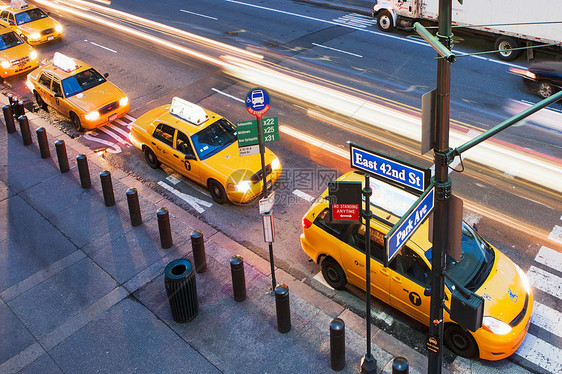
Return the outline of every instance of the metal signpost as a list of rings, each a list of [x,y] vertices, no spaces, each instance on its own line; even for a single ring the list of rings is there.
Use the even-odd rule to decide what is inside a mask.
[[[247,93],[246,100],[246,108],[249,113],[256,116],[257,126],[257,132],[259,151],[261,160],[263,188],[262,200],[267,202],[261,203],[262,209],[259,210],[262,217],[264,229],[264,240],[269,244],[269,251],[272,282],[272,292],[274,292],[276,285],[273,250],[272,245],[274,240],[273,211],[272,213],[273,203],[268,199],[267,182],[267,177],[265,161],[265,148],[264,129],[262,121],[262,117],[270,108],[270,98],[267,90],[260,88],[254,88]],[[270,206],[271,210],[265,211],[262,206]],[[268,126],[273,126],[273,123],[268,123]],[[278,139],[278,131],[277,136]],[[239,142],[240,145],[240,137]]]

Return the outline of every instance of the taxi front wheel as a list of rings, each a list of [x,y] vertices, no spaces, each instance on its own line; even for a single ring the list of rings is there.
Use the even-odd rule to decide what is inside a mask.
[[[74,126],[79,132],[83,132],[84,130],[84,129],[81,124],[81,122],[78,116],[74,113],[70,113],[70,118]]]
[[[478,348],[477,344],[471,334],[460,326],[456,324],[450,323],[445,326],[444,333],[444,342],[447,347],[454,353],[462,357],[468,358],[472,358],[478,355]]]
[[[155,169],[159,168],[161,164],[154,153],[150,148],[145,146],[144,149],[144,153],[145,159],[147,163],[151,168]]]
[[[34,94],[37,105],[40,109],[47,110],[47,104],[46,104],[38,93],[38,92],[35,91]]]
[[[336,289],[343,289],[347,283],[345,273],[340,265],[332,257],[326,257],[322,262],[322,273],[324,278],[328,284],[332,287]]]
[[[218,181],[214,180],[210,180],[208,183],[208,189],[214,201],[219,204],[223,204],[227,202],[228,200],[225,189],[224,188]]]

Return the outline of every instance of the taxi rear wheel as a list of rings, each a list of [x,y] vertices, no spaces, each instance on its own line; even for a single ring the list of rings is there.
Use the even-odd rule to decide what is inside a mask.
[[[219,204],[223,204],[227,202],[228,200],[225,189],[224,188],[218,181],[214,180],[210,180],[208,183],[208,189],[210,193],[213,200]]]
[[[144,149],[144,153],[145,159],[147,163],[151,168],[156,169],[160,167],[161,163],[157,158],[157,157],[154,153],[150,148],[145,146]]]
[[[81,124],[81,122],[78,116],[74,113],[70,113],[70,118],[74,126],[78,131],[83,132],[84,130],[84,129]]]
[[[47,105],[43,100],[39,94],[35,91],[34,94],[37,105],[40,109],[47,110]]]
[[[478,355],[478,348],[477,344],[471,334],[460,326],[456,324],[449,324],[445,326],[444,335],[444,341],[446,346],[454,353],[462,357],[468,358],[472,358]]]
[[[324,278],[328,284],[332,287],[336,289],[343,289],[347,283],[346,275],[342,268],[337,261],[330,257],[326,257],[322,262],[322,273]]]

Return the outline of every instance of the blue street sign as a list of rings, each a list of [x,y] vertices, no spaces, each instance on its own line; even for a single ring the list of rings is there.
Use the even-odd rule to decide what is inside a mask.
[[[429,188],[425,191],[409,210],[396,224],[385,237],[385,247],[387,255],[387,265],[396,254],[430,214],[434,207],[434,194],[435,189],[434,184],[431,184]]]
[[[246,104],[247,110],[250,114],[255,115],[261,117],[264,113],[268,111],[270,107],[270,98],[268,93],[266,89],[260,88],[255,88],[248,92],[246,99]]]
[[[376,178],[405,187],[414,191],[418,194],[426,189],[429,182],[431,173],[429,169],[416,166],[377,152],[350,143],[351,159],[351,167],[368,172]]]

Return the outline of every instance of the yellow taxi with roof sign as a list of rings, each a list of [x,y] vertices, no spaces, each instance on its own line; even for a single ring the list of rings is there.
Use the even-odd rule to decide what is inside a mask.
[[[450,318],[448,312],[444,311],[444,343],[454,353],[464,357],[478,357],[488,360],[500,360],[513,354],[521,344],[529,328],[533,306],[533,297],[527,277],[520,267],[481,237],[475,229],[462,222],[461,258],[458,262],[447,256],[446,272],[461,286],[485,299],[482,326],[473,332],[462,327]],[[371,294],[424,324],[429,325],[432,244],[428,239],[429,222],[423,223],[386,267],[384,237],[419,197],[371,177],[370,183],[372,191],[371,204],[373,215],[370,232],[371,246]],[[326,191],[314,203],[302,219],[303,233],[300,238],[302,247],[310,258],[321,265],[323,277],[332,288],[341,289],[348,283],[365,290],[366,286],[365,223],[344,223],[331,221]],[[337,179],[341,181],[356,181],[365,182],[364,173],[350,172]],[[451,307],[452,293],[456,286],[447,278],[445,293],[445,306]]]
[[[113,121],[125,115],[129,110],[130,104],[127,96],[115,85],[107,80],[107,73],[103,75],[92,67],[81,61],[56,52],[52,63],[42,66],[28,75],[26,85],[33,94],[39,107],[45,109],[49,106],[66,116],[70,118],[77,130],[92,129]]]
[[[62,37],[64,33],[62,25],[51,17],[46,12],[39,8],[28,4],[22,0],[12,0],[11,6],[0,11],[0,18],[9,24],[9,26],[30,44],[34,45],[46,43],[58,39]]]
[[[150,167],[157,168],[163,163],[195,182],[206,187],[215,201],[220,204],[229,201],[242,204],[250,202],[261,195],[263,188],[262,172],[260,155],[240,156],[239,152],[236,126],[227,119],[213,112],[175,96],[171,104],[158,107],[140,116],[131,126],[130,139],[133,145],[143,151],[145,159]],[[266,177],[268,188],[278,179],[282,171],[281,163],[276,155],[270,150],[265,148]]]
[[[4,78],[32,70],[39,65],[39,61],[37,52],[14,32],[0,21],[0,76]]]

